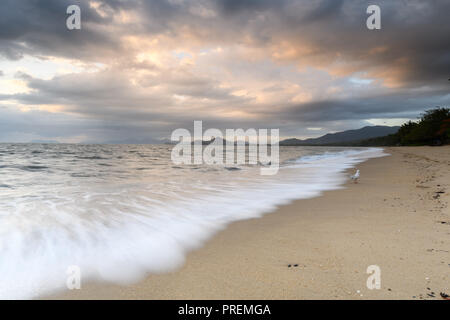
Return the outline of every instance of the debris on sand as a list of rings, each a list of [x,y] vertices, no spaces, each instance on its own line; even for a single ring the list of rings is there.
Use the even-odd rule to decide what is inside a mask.
[[[444,299],[446,300],[450,300],[450,296],[448,294],[441,292],[440,291],[440,296]]]

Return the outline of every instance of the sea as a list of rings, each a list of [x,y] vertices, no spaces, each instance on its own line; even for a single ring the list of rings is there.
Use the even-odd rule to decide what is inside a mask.
[[[173,271],[182,266],[189,251],[199,248],[216,233],[235,221],[260,217],[293,200],[318,197],[325,191],[342,188],[350,176],[347,170],[368,159],[387,155],[381,148],[313,147],[280,147],[279,172],[274,175],[261,175],[259,165],[175,165],[170,158],[173,145],[18,144],[0,144],[0,299],[31,299],[51,294],[66,287],[74,265],[81,273],[82,284],[93,281],[127,284],[134,283],[153,273]],[[301,220],[301,208],[298,213]]]

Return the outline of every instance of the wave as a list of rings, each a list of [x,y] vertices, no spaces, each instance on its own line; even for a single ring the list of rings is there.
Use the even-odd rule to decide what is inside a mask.
[[[13,214],[2,218],[0,226],[0,299],[25,299],[47,294],[65,287],[68,266],[80,266],[83,283],[92,280],[126,284],[138,281],[150,273],[166,272],[179,268],[184,262],[186,253],[199,247],[215,233],[234,221],[259,217],[292,200],[316,197],[325,191],[341,188],[347,178],[344,171],[367,159],[386,155],[381,148],[366,149],[331,152],[301,157],[284,163],[277,179],[266,178],[228,187],[206,186],[201,190],[210,190],[172,200],[158,199],[147,194],[139,184],[137,189],[132,183],[117,190],[90,191],[79,196],[55,195],[55,201],[38,201],[31,206],[18,206]]]

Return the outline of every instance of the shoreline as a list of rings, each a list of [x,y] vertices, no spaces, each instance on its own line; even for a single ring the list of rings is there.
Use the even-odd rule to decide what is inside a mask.
[[[418,299],[422,298],[439,299],[439,292],[449,293],[450,255],[450,213],[447,205],[450,157],[450,147],[410,147],[384,148],[391,156],[366,160],[357,166],[362,172],[359,184],[345,183],[343,189],[328,191],[316,198],[297,200],[259,218],[233,222],[198,249],[188,253],[186,261],[182,268],[173,272],[148,276],[136,284],[125,286],[101,283],[83,283],[81,290],[64,291],[44,298],[55,299]],[[378,265],[381,270],[381,290],[369,290],[366,286],[368,275],[365,271],[369,265]]]

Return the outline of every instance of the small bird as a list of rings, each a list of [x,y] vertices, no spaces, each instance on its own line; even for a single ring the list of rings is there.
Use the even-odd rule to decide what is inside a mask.
[[[357,184],[358,180],[359,176],[360,178],[360,170],[358,169],[355,174],[351,176],[351,178],[355,184],[356,182]]]

